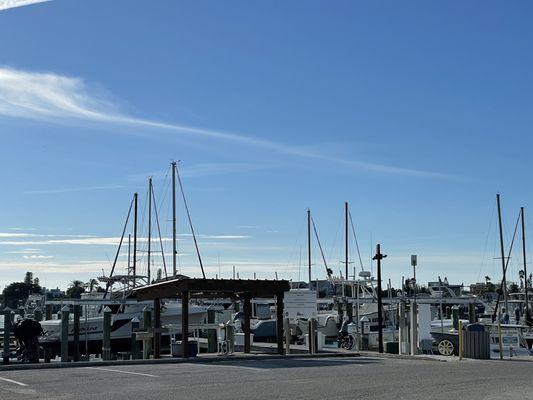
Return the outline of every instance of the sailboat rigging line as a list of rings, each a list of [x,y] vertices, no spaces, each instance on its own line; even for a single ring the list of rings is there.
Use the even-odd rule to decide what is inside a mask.
[[[113,276],[116,265],[120,252],[121,247],[127,227],[134,201],[134,199],[132,199],[129,208],[124,226],[119,244],[110,273],[110,277],[112,277]],[[105,299],[108,292],[110,286],[110,282],[106,283],[106,288],[103,297]]]
[[[177,164],[175,164],[176,176],[177,174],[178,181],[184,204],[188,218],[189,223],[195,246],[202,273],[204,280],[206,277],[198,245],[191,218],[183,188],[179,172],[179,169],[177,168]]]
[[[313,218],[311,217],[312,224],[315,235],[321,254],[326,270],[326,273],[329,279],[331,276],[331,271],[328,267],[324,253],[322,247],[318,234],[316,226]]]
[[[501,295],[503,291],[503,285],[506,284],[506,274],[508,266],[510,261],[513,248],[521,216],[521,213],[519,213],[512,238],[507,258],[505,261],[505,266],[503,272],[503,276],[502,280],[500,284],[500,290],[498,291],[498,295],[496,304],[492,318],[495,319],[498,309]],[[510,311],[506,309],[506,314]]]
[[[356,234],[352,217],[351,212],[349,212],[350,223],[351,225],[352,231],[354,238],[358,255],[359,260],[362,272],[363,270],[364,272],[364,268],[360,251]]]
[[[156,224],[158,232],[162,259],[164,270],[165,275],[165,279],[168,279],[168,275],[166,266],[164,250],[160,226],[158,213],[157,206],[157,202],[155,197],[155,193],[152,189],[152,195],[154,210],[154,212],[156,220]]]

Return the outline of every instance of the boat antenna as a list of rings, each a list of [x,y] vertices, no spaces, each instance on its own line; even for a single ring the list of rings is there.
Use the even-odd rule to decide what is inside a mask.
[[[175,162],[173,164],[175,169],[182,196],[190,227],[194,242],[197,255],[201,269],[204,280],[206,277],[198,245],[197,240],[192,222],[185,195],[180,176],[179,171]]]

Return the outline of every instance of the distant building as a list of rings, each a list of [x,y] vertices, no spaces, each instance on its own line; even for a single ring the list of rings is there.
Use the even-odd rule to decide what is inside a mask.
[[[55,289],[51,289],[47,290],[46,294],[48,299],[56,299],[61,297],[65,295],[65,292],[61,291],[61,289],[57,288]]]

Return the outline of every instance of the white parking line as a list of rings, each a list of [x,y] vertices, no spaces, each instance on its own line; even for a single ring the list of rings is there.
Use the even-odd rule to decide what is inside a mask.
[[[4,378],[0,377],[0,380],[3,381],[15,384],[21,386],[28,386],[27,384],[13,380],[6,378]]]
[[[159,376],[148,374],[135,372],[119,370],[105,368],[97,367],[87,367],[85,368],[91,369],[104,371],[121,373],[128,374],[144,376],[149,377],[157,378]]]

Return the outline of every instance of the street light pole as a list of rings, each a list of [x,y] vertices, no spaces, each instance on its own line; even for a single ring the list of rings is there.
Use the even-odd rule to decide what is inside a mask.
[[[383,319],[382,300],[381,267],[381,259],[388,257],[381,253],[380,244],[377,244],[376,249],[376,255],[372,258],[377,261],[377,284],[378,316],[378,349],[379,353],[384,353],[383,344]]]

